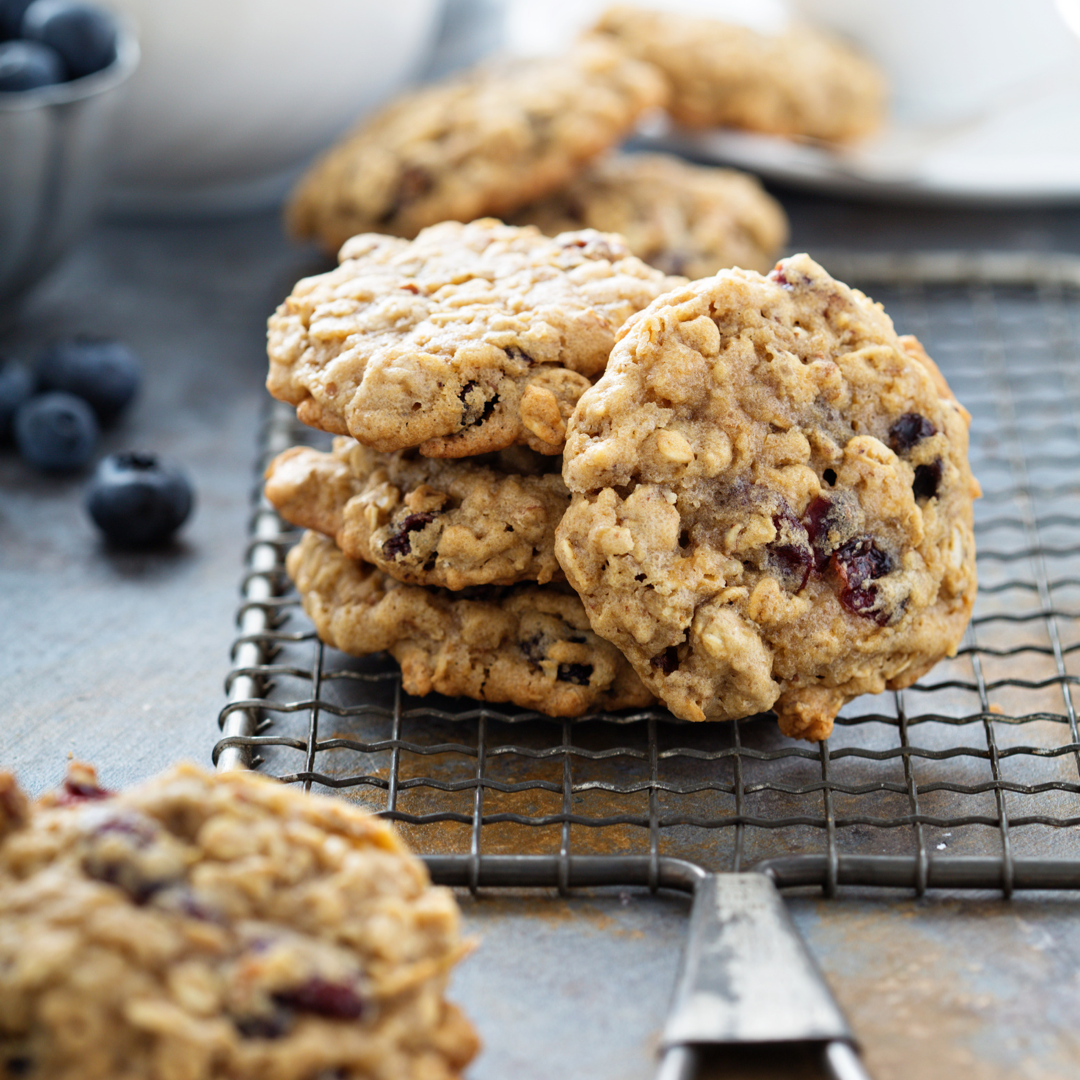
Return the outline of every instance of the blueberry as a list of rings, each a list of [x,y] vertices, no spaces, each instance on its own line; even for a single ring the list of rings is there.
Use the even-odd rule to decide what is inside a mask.
[[[35,380],[29,369],[23,364],[14,361],[0,362],[0,444],[10,441],[12,437],[14,416],[19,407],[34,394]]]
[[[24,13],[32,0],[0,0],[0,40],[19,37]]]
[[[167,540],[188,517],[193,505],[192,489],[184,474],[175,467],[161,461],[153,454],[133,452],[108,455],[99,464],[87,488],[86,504],[89,514],[110,542],[118,546],[133,548],[157,545]]]
[[[52,392],[30,398],[21,405],[15,415],[14,427],[17,446],[20,454],[28,463],[42,470],[63,472],[81,469],[88,464],[94,452],[98,437],[98,426],[92,410],[85,401],[68,393]]]
[[[117,54],[117,27],[111,16],[101,9],[69,0],[34,0],[26,9],[21,23],[21,37],[51,46],[59,53],[67,68],[70,78],[79,78],[101,70],[113,63]]]
[[[55,50],[46,45],[31,41],[9,41],[0,43],[0,93],[19,92],[64,82],[66,73],[63,62]]]
[[[78,338],[54,343],[39,356],[37,362],[37,377],[42,390],[59,390],[79,396],[93,408],[100,422],[106,425],[115,419],[136,394],[140,382],[141,364],[130,349],[120,342],[87,338]]]

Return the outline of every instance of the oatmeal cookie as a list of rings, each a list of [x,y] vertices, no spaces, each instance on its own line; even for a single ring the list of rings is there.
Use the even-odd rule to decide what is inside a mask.
[[[405,584],[440,586],[455,590],[478,585],[507,585],[529,580],[543,583],[564,577],[554,554],[554,532],[571,499],[559,472],[560,460],[517,447],[475,459],[429,459],[410,451],[382,455],[346,438],[337,438],[331,454],[296,446],[276,457],[267,470],[265,494],[289,523],[328,535],[347,556],[368,562]]]
[[[300,421],[334,434],[348,435],[384,453],[417,446],[428,457],[461,457],[496,451],[521,442],[546,455],[562,452],[566,420],[581,393],[604,368],[617,331],[630,316],[684,279],[665,276],[632,255],[621,238],[589,230],[548,238],[534,228],[514,228],[489,219],[463,225],[449,221],[423,231],[414,241],[369,234],[355,237],[343,246],[338,269],[301,281],[269,321],[269,391],[296,408]]]
[[[886,104],[885,83],[879,69],[840,40],[802,25],[777,36],[765,36],[747,28],[714,20],[618,5],[605,12],[595,30],[610,37],[630,54],[659,67],[673,87],[668,109],[677,123],[696,128],[727,125],[776,135],[809,137],[829,141],[844,142],[870,135],[882,125]]]
[[[470,221],[482,216],[502,216],[566,183],[586,160],[617,144],[632,130],[640,114],[666,100],[667,86],[657,69],[633,59],[608,41],[588,40],[561,57],[495,62],[400,98],[364,122],[313,166],[294,191],[286,213],[290,230],[299,237],[316,237],[332,252],[349,237],[365,231],[412,237],[424,227],[446,220]]]
[[[969,417],[914,339],[899,338],[882,307],[832,278],[806,255],[783,260],[768,277],[732,269],[680,289],[654,303],[627,327],[601,380],[583,396],[571,421],[563,473],[574,499],[557,532],[556,555],[585,604],[593,629],[622,648],[645,683],[679,716],[691,720],[730,719],[774,709],[784,733],[817,740],[828,736],[837,710],[855,695],[908,686],[942,657],[955,653],[970,616],[976,588],[972,501],[979,493],[967,461]]]
[[[533,224],[549,235],[586,227],[621,234],[636,255],[664,272],[694,279],[712,275],[722,268],[735,267],[765,271],[772,266],[788,236],[788,225],[783,209],[762,187],[756,178],[735,170],[695,165],[673,156],[645,153],[608,155],[587,166],[570,184],[548,198],[521,209],[511,220],[516,224]]]
[[[455,900],[447,889],[431,887],[426,871],[386,823],[340,799],[312,796],[253,773],[213,775],[184,764],[133,790],[116,794],[100,788],[91,767],[75,764],[61,790],[31,807],[8,773],[0,775],[0,1044],[6,1075],[68,1080],[266,1080],[310,1080],[314,1077],[435,1080],[458,1077],[479,1046],[470,1025],[443,996],[449,970],[464,952]]]
[[[493,702],[508,702],[555,716],[577,716],[590,711],[646,706],[654,700],[617,648],[593,633],[580,601],[567,587],[526,585],[477,589],[468,595],[402,584],[363,562],[347,559],[328,538],[309,532],[288,555],[287,568],[322,641],[353,656],[386,650],[400,663],[404,690],[416,696],[435,692]]]

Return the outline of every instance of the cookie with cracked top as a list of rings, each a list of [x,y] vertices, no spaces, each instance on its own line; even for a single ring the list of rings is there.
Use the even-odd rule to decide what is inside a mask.
[[[289,523],[330,536],[347,556],[368,562],[405,584],[440,586],[455,590],[478,585],[507,585],[530,580],[543,583],[564,578],[554,554],[554,531],[571,498],[561,477],[561,460],[518,447],[475,459],[427,459],[410,450],[384,455],[343,437],[335,439],[332,454],[296,446],[275,457],[266,472],[265,494]]]
[[[545,455],[561,453],[567,418],[581,393],[603,369],[619,328],[633,314],[684,279],[667,276],[633,256],[620,237],[587,230],[548,238],[534,228],[511,227],[490,219],[463,225],[449,221],[425,230],[413,241],[372,234],[354,237],[342,248],[339,268],[301,281],[268,322],[269,391],[295,407],[301,421],[334,434],[348,435],[384,453],[415,447],[429,457],[461,457],[496,451],[521,442]]]
[[[607,155],[591,163],[563,189],[518,211],[511,220],[518,224],[533,224],[549,235],[584,227],[622,234],[634,254],[665,272],[694,279],[712,275],[722,268],[735,267],[764,271],[771,268],[788,236],[786,213],[753,176],[734,170],[694,164],[670,155],[645,153]]]
[[[597,39],[581,42],[562,57],[495,61],[403,97],[374,114],[318,161],[299,183],[286,210],[289,229],[297,236],[318,238],[326,249],[333,252],[349,237],[364,231],[411,237],[424,228],[445,220],[469,221],[483,216],[501,216],[566,184],[585,161],[624,140],[645,110],[664,103],[667,83],[654,67],[633,59],[610,42]]]
[[[451,967],[469,949],[460,936],[459,913],[450,890],[432,887],[427,872],[387,823],[341,799],[308,794],[252,772],[213,774],[182,764],[127,792],[101,788],[92,767],[75,762],[60,790],[31,805],[8,773],[0,774],[0,1060],[8,1077],[171,1080],[340,1077],[451,1080],[458,1077],[479,1046],[471,1026],[443,996]]]
[[[404,691],[417,696],[434,692],[492,702],[507,702],[555,716],[577,716],[593,711],[647,706],[655,700],[617,648],[592,631],[580,601],[568,587],[529,585],[483,588],[469,594],[404,585],[371,566],[348,558],[327,538],[309,531],[287,557],[287,569],[322,640],[334,648],[358,656],[385,650],[400,663]]]
[[[733,269],[676,290],[653,304],[627,326],[603,377],[582,397],[571,421],[563,471],[573,500],[557,531],[556,554],[597,632],[621,647],[642,679],[678,716],[693,720],[736,718],[773,709],[784,733],[815,740],[827,738],[837,711],[854,696],[908,686],[959,645],[972,609],[976,587],[972,502],[979,490],[967,462],[969,417],[916,340],[898,337],[883,309],[801,254],[780,262],[768,276]]]
[[[711,19],[627,6],[615,6],[604,13],[594,31],[609,37],[628,53],[659,68],[672,84],[668,110],[677,122],[691,128],[729,126],[783,136],[799,136],[844,143],[874,133],[885,121],[886,85],[879,68],[840,39],[810,27],[796,26],[776,36],[763,35],[745,27]]]

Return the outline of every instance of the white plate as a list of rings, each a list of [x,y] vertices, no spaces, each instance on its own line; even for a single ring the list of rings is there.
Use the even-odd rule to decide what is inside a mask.
[[[845,148],[724,129],[697,133],[659,126],[646,133],[639,143],[643,148],[668,150],[701,160],[738,167],[769,179],[831,193],[926,201],[958,201],[970,203],[1047,203],[1080,202],[1080,79],[1073,77],[1030,86],[981,114],[946,123],[895,122],[880,135],[855,147]]]

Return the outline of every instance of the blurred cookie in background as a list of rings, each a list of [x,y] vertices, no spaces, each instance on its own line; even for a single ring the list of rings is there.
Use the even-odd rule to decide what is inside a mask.
[[[665,102],[668,89],[662,76],[650,65],[634,60],[612,42],[590,38],[560,57],[529,60],[514,59],[487,64],[400,98],[368,119],[317,161],[295,188],[286,211],[288,227],[296,237],[317,239],[330,252],[356,233],[375,231],[412,238],[424,227],[446,220],[468,221],[485,216],[502,217],[568,183],[585,162],[622,141],[632,131],[642,113]]]
[[[827,141],[848,142],[874,133],[884,122],[887,96],[885,79],[876,66],[838,38],[805,26],[793,27],[778,35],[764,35],[743,26],[671,12],[616,5],[603,14],[593,30],[613,41],[631,55],[657,66],[669,80],[673,92],[667,109],[678,123],[693,128],[728,126],[783,136],[800,136]]]
[[[613,154],[594,161],[562,190],[518,211],[511,220],[517,224],[534,224],[549,236],[586,227],[621,234],[635,255],[666,273],[701,278],[733,266],[765,272],[775,262],[788,238],[788,222],[781,205],[766,192],[756,178],[734,170],[692,164],[673,156],[661,154]]]

